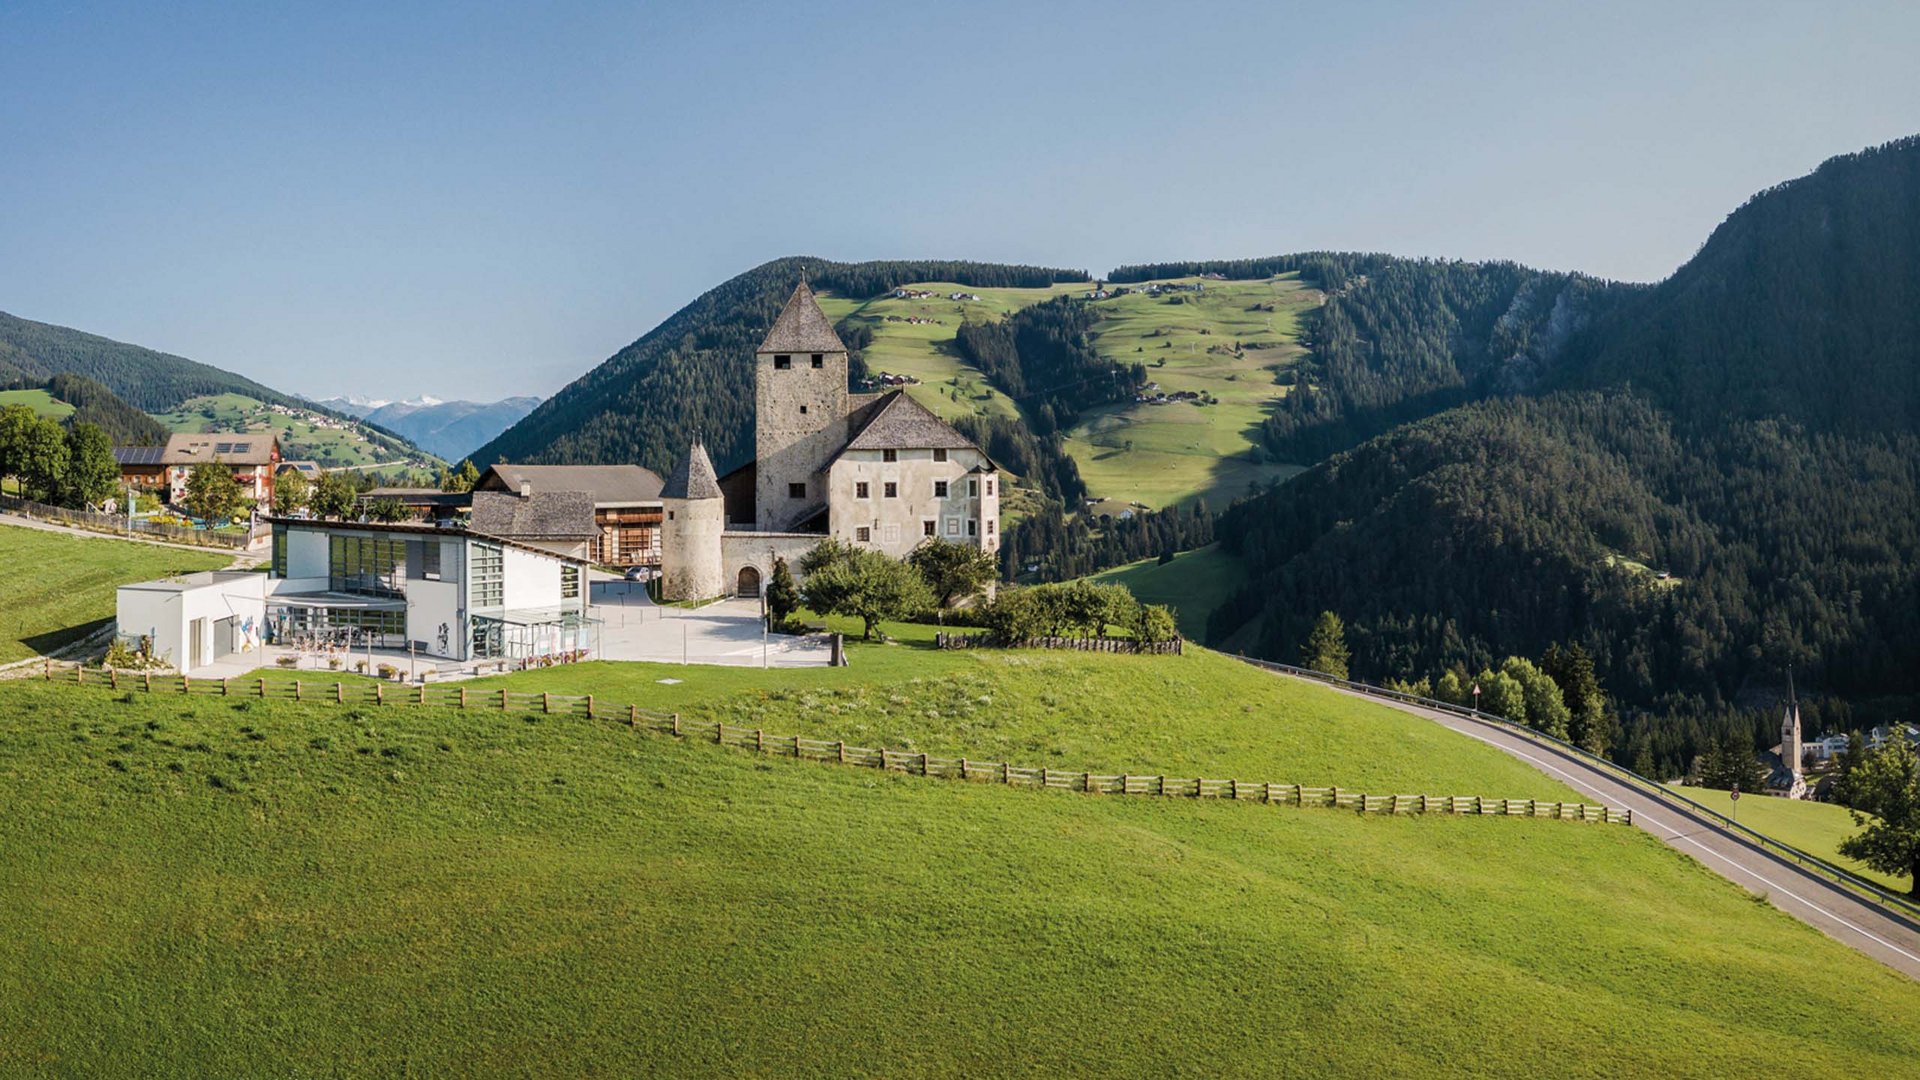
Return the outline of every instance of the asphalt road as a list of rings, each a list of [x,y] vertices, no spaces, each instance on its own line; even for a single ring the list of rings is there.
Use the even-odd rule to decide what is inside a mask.
[[[1915,979],[1920,979],[1920,923],[1870,902],[1822,876],[1760,848],[1707,819],[1663,801],[1577,757],[1514,733],[1499,725],[1349,691],[1341,691],[1425,718],[1505,751],[1600,803],[1631,810],[1634,824],[1809,925]]]

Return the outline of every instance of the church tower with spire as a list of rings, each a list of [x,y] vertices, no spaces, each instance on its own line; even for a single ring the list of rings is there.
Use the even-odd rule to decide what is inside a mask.
[[[1788,772],[1790,779],[1785,795],[1789,798],[1800,799],[1807,797],[1803,768],[1803,737],[1800,713],[1790,668],[1788,674],[1789,690],[1781,727],[1781,740],[1779,751],[1783,768]]]
[[[824,512],[827,500],[825,466],[848,443],[848,353],[805,280],[799,282],[755,354],[756,432],[755,520],[758,531],[789,531]]]

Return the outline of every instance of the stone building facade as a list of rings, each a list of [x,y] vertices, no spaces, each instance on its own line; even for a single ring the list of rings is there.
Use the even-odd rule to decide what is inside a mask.
[[[671,600],[702,599],[727,593],[759,595],[778,557],[791,563],[827,536],[901,558],[930,538],[998,551],[1002,473],[983,451],[901,389],[872,395],[848,392],[848,352],[804,281],[796,288],[753,358],[756,405],[756,460],[717,478],[705,449],[696,442],[676,467],[663,488],[662,595]]]

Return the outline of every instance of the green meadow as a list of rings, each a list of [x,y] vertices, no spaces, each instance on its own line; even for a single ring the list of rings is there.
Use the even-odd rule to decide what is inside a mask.
[[[51,651],[81,637],[114,614],[117,586],[170,574],[221,568],[232,562],[229,555],[164,547],[138,542],[47,531],[20,526],[0,525],[0,585],[8,599],[0,609],[0,663]]]
[[[1115,511],[1134,501],[1156,507],[1202,495],[1221,507],[1253,486],[1292,476],[1298,466],[1270,462],[1256,449],[1260,422],[1286,389],[1274,380],[1299,358],[1297,317],[1321,301],[1292,274],[1260,281],[1207,281],[1193,277],[1156,283],[1189,287],[1150,297],[1144,284],[1126,286],[1129,294],[1091,301],[1101,317],[1092,334],[1097,352],[1118,362],[1144,364],[1158,391],[1208,394],[1211,403],[1117,404],[1092,409],[1068,437],[1068,446],[1093,494]],[[958,355],[953,342],[960,323],[997,318],[1058,295],[1088,293],[1089,283],[1060,284],[1047,289],[971,288],[948,283],[915,283],[904,288],[934,293],[931,298],[896,298],[889,294],[867,301],[824,295],[819,300],[830,318],[864,323],[875,335],[866,355],[871,370],[919,378],[908,392],[941,415],[1020,415],[1021,404],[1006,397]],[[978,302],[947,299],[954,291],[979,295]]]
[[[53,398],[49,392],[43,389],[17,389],[13,390],[0,390],[0,408],[22,404],[32,409],[37,415],[54,419],[63,419],[77,410],[70,404]]]
[[[367,466],[403,460],[398,450],[376,444],[358,429],[350,427],[322,427],[310,420],[273,411],[266,403],[239,393],[226,393],[189,399],[170,412],[155,414],[155,418],[174,432],[241,431],[272,432],[280,441],[285,459],[314,460],[327,468]]]
[[[1842,841],[1860,831],[1847,808],[1836,804],[1784,799],[1748,794],[1735,803],[1727,792],[1697,787],[1674,785],[1679,794],[1735,818],[1741,824],[1786,844],[1820,857],[1890,889],[1904,894],[1912,884],[1906,876],[1879,873],[1839,854],[1838,847]]]
[[[1520,819],[1370,818],[1334,811],[1017,790],[773,758],[556,715],[142,695],[28,682],[0,685],[0,846],[8,872],[0,876],[0,1075],[1058,1075],[1260,1071],[1295,1076],[1718,1076],[1764,1071],[1787,1059],[1804,1076],[1899,1076],[1920,1054],[1920,990],[1627,827]],[[1265,769],[1321,746],[1312,769],[1353,780],[1509,788],[1516,765],[1476,743],[1380,762],[1395,740],[1424,735],[1417,721],[1303,685],[1234,719],[1244,687],[1203,661],[1168,688],[1211,698],[1181,733],[1187,763]],[[819,730],[884,721],[943,746],[947,691],[867,657],[872,682],[790,688],[741,673],[669,687],[688,709],[758,712],[789,727],[820,712]],[[1043,697],[1065,672],[977,662],[950,670],[979,694],[1025,703],[1018,725],[1071,751],[1161,761],[1177,747],[1140,739],[1142,719],[1111,720],[1114,700],[1079,700],[1092,685],[1162,678],[1105,656],[1073,656],[1090,674]],[[852,713],[827,714],[833,690],[875,695]]]
[[[1245,581],[1245,569],[1240,559],[1211,544],[1201,549],[1177,553],[1172,561],[1163,565],[1156,559],[1145,559],[1090,576],[1096,584],[1124,584],[1142,603],[1163,604],[1174,610],[1181,635],[1191,641],[1204,641],[1208,617]]]

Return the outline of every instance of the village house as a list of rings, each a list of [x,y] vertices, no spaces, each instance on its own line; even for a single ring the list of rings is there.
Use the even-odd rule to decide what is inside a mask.
[[[696,441],[669,477],[663,489],[663,588],[666,599],[701,599],[728,593],[759,596],[777,558],[793,562],[827,536],[902,558],[929,537],[998,551],[1000,471],[981,449],[901,389],[862,395],[848,392],[847,351],[804,281],[795,290],[755,354],[756,459],[718,478],[703,446]]]
[[[179,506],[185,500],[187,480],[194,465],[211,461],[230,468],[245,497],[262,513],[270,512],[275,478],[282,458],[276,437],[260,433],[176,433],[162,447],[115,447],[114,453],[123,485],[156,494],[165,502]]]

